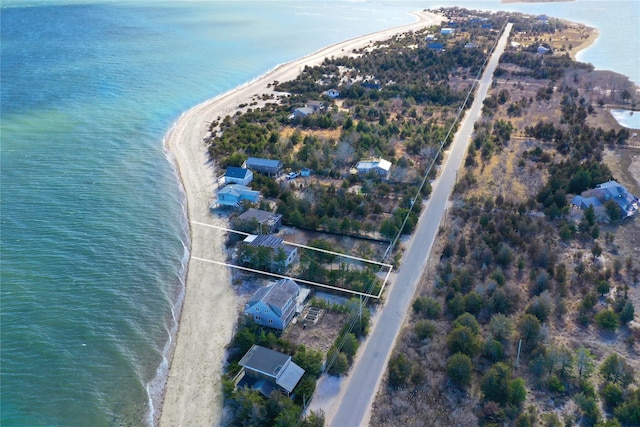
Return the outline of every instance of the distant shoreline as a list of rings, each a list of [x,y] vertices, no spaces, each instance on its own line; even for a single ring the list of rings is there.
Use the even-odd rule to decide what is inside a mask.
[[[226,221],[209,213],[209,203],[215,190],[215,167],[210,160],[204,140],[209,134],[209,123],[219,117],[235,114],[241,104],[258,103],[252,108],[260,108],[265,102],[262,96],[275,94],[271,85],[274,81],[287,81],[295,78],[303,67],[317,65],[327,57],[347,54],[372,42],[387,39],[398,33],[417,30],[440,22],[445,18],[429,12],[415,12],[416,22],[361,36],[329,46],[303,58],[279,66],[255,80],[196,106],[182,115],[165,137],[165,146],[175,161],[178,175],[187,195],[187,210],[191,239],[190,258],[187,271],[185,296],[180,318],[174,351],[171,357],[169,372],[160,411],[153,416],[160,426],[190,425],[220,425],[223,401],[221,380],[226,345],[231,339],[237,317],[238,300],[232,287],[229,268],[203,261],[203,259],[225,262],[225,232],[205,225],[224,226]]]
[[[522,3],[547,3],[566,2],[573,2],[577,0],[501,0],[501,3],[505,4]]]

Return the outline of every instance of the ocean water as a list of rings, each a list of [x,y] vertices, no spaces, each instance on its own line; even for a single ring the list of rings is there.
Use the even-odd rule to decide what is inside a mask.
[[[477,9],[509,9],[579,20],[601,29],[601,39],[580,58],[602,68],[611,68],[639,81],[637,28],[639,1],[621,1],[605,15],[596,10],[600,3],[587,0],[549,5],[501,5],[494,1],[209,1],[2,1],[0,76],[0,221],[1,229],[0,300],[0,424],[8,426],[78,426],[141,425],[151,423],[166,376],[167,360],[184,291],[184,276],[189,244],[183,194],[171,162],[163,147],[164,134],[185,109],[252,79],[278,65],[340,40],[412,21],[408,11],[456,4]],[[624,44],[609,34],[626,34]],[[627,58],[618,53],[635,48]],[[610,22],[612,12],[620,22]]]

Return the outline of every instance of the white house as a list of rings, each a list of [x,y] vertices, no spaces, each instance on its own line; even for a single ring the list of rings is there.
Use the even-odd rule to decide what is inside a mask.
[[[334,99],[339,97],[340,96],[340,92],[337,90],[333,88],[323,92],[322,94]]]
[[[441,35],[451,35],[455,34],[455,28],[445,27],[441,29],[440,32]]]
[[[387,160],[380,158],[373,158],[371,159],[363,160],[357,163],[355,167],[351,171],[352,174],[365,175],[371,172],[384,178],[388,178],[390,172],[391,166],[391,162]]]

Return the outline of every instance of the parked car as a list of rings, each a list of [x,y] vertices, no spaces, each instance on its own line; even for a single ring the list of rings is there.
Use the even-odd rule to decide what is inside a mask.
[[[300,174],[299,172],[291,172],[286,175],[286,179],[289,180],[297,178]]]

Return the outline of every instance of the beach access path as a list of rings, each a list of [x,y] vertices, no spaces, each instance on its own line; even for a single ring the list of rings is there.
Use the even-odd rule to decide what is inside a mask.
[[[274,94],[273,89],[267,86],[275,81],[283,82],[294,79],[304,67],[318,65],[327,57],[346,55],[373,42],[385,40],[397,34],[421,29],[441,22],[444,17],[428,12],[416,12],[417,21],[412,23],[369,34],[329,46],[301,59],[279,66],[270,72],[255,80],[197,106],[183,114],[169,131],[165,139],[165,146],[175,163],[187,197],[187,211],[190,227],[190,257],[186,280],[186,288],[175,345],[172,356],[161,408],[154,413],[154,422],[162,426],[211,426],[220,425],[223,401],[221,381],[226,344],[231,340],[238,314],[238,299],[232,287],[231,276],[228,267],[200,261],[192,257],[222,262],[226,261],[224,231],[194,223],[201,223],[224,227],[226,221],[210,213],[209,206],[215,190],[216,166],[210,161],[204,140],[209,134],[209,124],[218,118],[234,114],[240,104],[248,103],[253,98]],[[262,107],[265,102],[259,102],[254,108]]]

